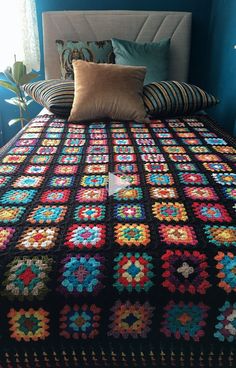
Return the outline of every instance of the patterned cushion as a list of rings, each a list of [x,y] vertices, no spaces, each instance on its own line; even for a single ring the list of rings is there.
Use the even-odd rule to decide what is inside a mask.
[[[60,55],[61,73],[63,79],[74,79],[73,69],[72,64],[72,60],[76,60],[79,59],[92,62],[99,63],[114,63],[114,57],[112,45],[111,41],[108,40],[104,41],[89,41],[85,42],[81,41],[67,41],[57,40],[56,43],[59,54]]]
[[[38,103],[53,113],[62,116],[68,116],[70,112],[72,106],[74,95],[74,81],[66,80],[61,80],[54,79],[50,80],[46,80],[25,84],[23,87],[24,91],[34,99]]]
[[[172,81],[164,82],[155,82],[145,86],[143,91],[144,97],[144,102],[146,109],[149,114],[156,115],[163,115],[161,116],[169,115],[188,114],[213,106],[219,102],[214,96],[209,94],[200,88],[199,87],[182,82]]]

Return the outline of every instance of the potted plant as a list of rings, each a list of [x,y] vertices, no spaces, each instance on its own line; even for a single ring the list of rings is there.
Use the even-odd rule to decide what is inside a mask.
[[[30,118],[28,110],[28,106],[33,100],[27,98],[21,86],[28,83],[38,76],[38,74],[33,72],[27,73],[26,68],[23,62],[19,61],[15,61],[12,67],[8,67],[3,73],[5,77],[4,80],[0,80],[0,86],[14,93],[16,96],[9,99],[5,99],[6,102],[14,105],[19,107],[19,117],[13,119],[8,122],[9,126],[10,126],[18,122],[22,123],[21,124],[21,128],[23,128],[25,123],[30,121]]]

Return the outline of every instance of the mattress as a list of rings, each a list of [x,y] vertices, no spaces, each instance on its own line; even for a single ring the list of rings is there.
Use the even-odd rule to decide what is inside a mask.
[[[150,124],[123,122],[81,124],[71,123],[52,115],[42,115],[33,119],[27,126],[1,153],[0,176],[0,270],[1,286],[0,295],[1,315],[0,326],[1,342],[0,355],[3,366],[38,367],[54,367],[101,366],[105,367],[200,366],[234,366],[236,349],[236,229],[235,222],[236,176],[235,171],[236,155],[235,140],[219,129],[209,117],[199,115],[172,119],[152,120]]]

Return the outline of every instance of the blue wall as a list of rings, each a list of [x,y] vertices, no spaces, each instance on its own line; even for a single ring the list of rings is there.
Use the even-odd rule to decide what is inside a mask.
[[[233,19],[236,15],[234,0],[145,0],[121,0],[117,1],[105,0],[68,0],[42,0],[36,1],[40,36],[40,43],[42,51],[42,12],[56,10],[106,10],[119,9],[142,10],[156,10],[187,11],[192,12],[193,16],[192,46],[189,81],[205,88],[210,92],[214,93],[221,98],[222,102],[214,112],[219,121],[224,123],[226,129],[232,129],[232,121],[236,115],[229,105],[235,95],[233,92],[233,85],[235,85],[235,68],[233,72],[233,62],[231,54],[231,50],[236,54],[236,50],[229,49],[228,46],[233,37]],[[15,134],[17,127],[7,128],[7,121],[14,117],[12,106],[6,104],[2,99],[9,98],[10,94],[0,88],[0,110],[5,128],[4,131],[4,140],[6,141]],[[30,108],[33,116],[40,111],[41,107],[35,103]],[[42,56],[40,77],[44,78],[43,69],[43,58]],[[232,69],[232,74],[226,75],[230,65]],[[229,17],[231,15],[230,28],[228,23]],[[225,89],[225,83],[231,88]],[[221,21],[222,13],[224,19]],[[209,29],[209,18],[211,20]],[[221,40],[219,45],[218,37]],[[228,80],[232,84],[229,86]],[[220,51],[221,56],[217,55]],[[236,105],[234,102],[232,106]]]
[[[234,126],[236,119],[236,49],[234,49],[234,45],[236,45],[236,0],[213,0],[211,15],[209,26],[209,33],[210,37],[209,41],[209,63],[207,68],[208,74],[206,81],[206,87],[216,95],[220,99],[221,103],[211,111],[212,116],[229,132],[233,132],[236,137],[236,126]]]

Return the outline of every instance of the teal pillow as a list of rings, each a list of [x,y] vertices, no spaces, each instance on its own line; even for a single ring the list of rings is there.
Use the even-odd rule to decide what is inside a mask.
[[[72,66],[72,61],[79,59],[91,62],[100,63],[114,63],[114,56],[113,51],[112,44],[110,40],[100,41],[68,41],[56,40],[57,49],[60,57],[61,73],[62,79],[74,79],[73,67]]]
[[[145,85],[157,81],[168,80],[169,58],[170,39],[161,41],[157,43],[140,43],[117,39],[113,38],[112,41],[113,50],[115,55],[115,60],[116,64],[136,66],[146,66],[147,70],[146,76],[144,82]]]

